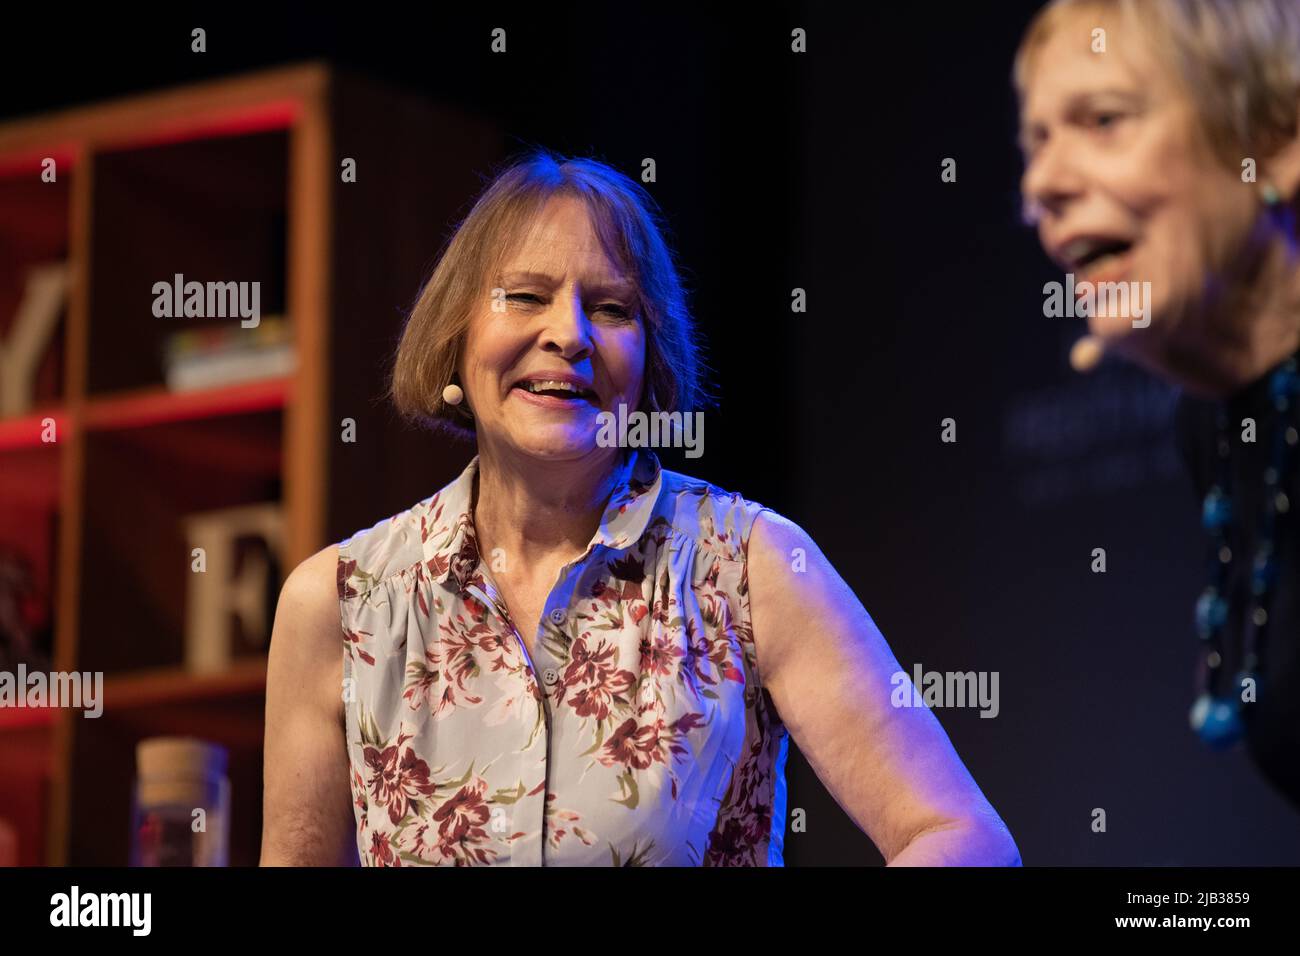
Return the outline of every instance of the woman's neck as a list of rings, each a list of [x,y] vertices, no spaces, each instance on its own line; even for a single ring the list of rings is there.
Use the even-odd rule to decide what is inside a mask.
[[[527,571],[522,562],[533,565],[560,558],[566,561],[582,553],[594,536],[614,488],[621,454],[618,448],[597,448],[592,456],[572,460],[550,461],[480,443],[479,460],[473,499],[473,517],[481,555],[493,567],[494,556],[504,556],[505,574]]]
[[[1177,374],[1173,377],[1189,391],[1203,397],[1226,399],[1252,384],[1300,349],[1300,265],[1293,242],[1276,241],[1257,274],[1235,294],[1224,298],[1215,309],[1219,319],[1210,323],[1211,332],[1173,338],[1168,345],[1167,363]]]

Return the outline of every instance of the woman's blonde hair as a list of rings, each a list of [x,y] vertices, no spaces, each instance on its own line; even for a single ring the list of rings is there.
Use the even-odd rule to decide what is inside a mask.
[[[1300,0],[1054,0],[1036,14],[1026,30],[1015,58],[1014,85],[1023,103],[1035,55],[1064,18],[1077,12],[1118,13],[1129,23],[1136,24],[1183,85],[1195,105],[1206,140],[1222,161],[1237,168],[1247,156],[1260,160],[1297,133],[1297,115],[1300,108]]]
[[[474,421],[464,404],[448,406],[441,395],[445,386],[453,381],[473,313],[485,306],[505,260],[552,197],[573,196],[585,202],[593,228],[607,256],[636,284],[638,309],[646,332],[645,384],[640,411],[689,411],[708,400],[702,385],[704,365],[685,291],[664,235],[666,229],[655,201],[638,183],[604,163],[588,158],[565,158],[542,148],[508,164],[489,184],[447,242],[435,268],[406,321],[395,355],[388,394],[401,414],[409,420],[468,439],[474,436]]]

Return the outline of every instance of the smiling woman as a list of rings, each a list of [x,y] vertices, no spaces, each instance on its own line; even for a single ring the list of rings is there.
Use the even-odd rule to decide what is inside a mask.
[[[616,409],[691,411],[702,393],[692,320],[650,197],[636,183],[602,163],[537,153],[508,168],[493,182],[455,233],[409,319],[395,359],[391,394],[411,418],[473,438],[478,452],[457,480],[410,507],[314,555],[288,576],[275,620],[268,678],[263,863],[361,862],[370,865],[782,865],[786,819],[784,765],[792,738],[833,795],[892,864],[1018,864],[1016,846],[928,709],[891,706],[899,664],[855,595],[800,527],[739,494],[661,467],[653,450],[602,444],[600,418]]]
[[[551,374],[597,392],[605,408],[621,397],[646,410],[694,407],[704,400],[700,379],[702,351],[687,309],[686,298],[650,198],[635,183],[601,163],[573,159],[563,165],[543,158],[509,165],[484,192],[447,247],[408,320],[395,361],[390,393],[397,408],[410,418],[468,439],[478,434],[477,414],[491,414],[471,401],[454,406],[443,399],[444,386],[456,382],[475,392],[463,376],[481,374],[476,357],[464,368],[463,346],[473,326],[493,332],[526,327],[522,317],[543,314],[557,304],[582,305],[600,336],[626,341],[625,351],[640,356],[642,381],[619,383],[626,395],[607,390],[616,383],[590,381],[558,362],[495,387],[511,389],[523,378]],[[566,278],[576,251],[591,273]],[[578,250],[565,240],[576,230],[580,239]]]

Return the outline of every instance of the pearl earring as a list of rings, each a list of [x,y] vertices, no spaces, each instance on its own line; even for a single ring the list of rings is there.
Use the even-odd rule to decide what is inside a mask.
[[[1271,207],[1279,204],[1281,200],[1280,194],[1277,188],[1271,183],[1266,182],[1262,186],[1261,191],[1263,200],[1265,204]]]
[[[464,398],[464,393],[460,386],[453,383],[447,385],[442,392],[442,397],[445,403],[455,406],[460,404]]]

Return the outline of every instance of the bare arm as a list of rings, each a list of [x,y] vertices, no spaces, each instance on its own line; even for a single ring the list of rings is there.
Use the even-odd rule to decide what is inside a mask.
[[[1007,829],[963,765],[935,716],[925,707],[893,707],[891,676],[903,671],[862,604],[802,528],[780,516],[764,511],[754,523],[749,545],[749,578],[752,621],[760,675],[791,735],[835,800],[873,841],[889,865],[1020,865],[1019,853]],[[806,554],[806,570],[794,571],[792,553],[798,547]]]
[[[342,723],[342,634],[336,580],[337,546],[330,546],[304,561],[286,578],[278,602],[269,652],[264,759],[264,804],[261,865],[347,865],[356,862],[348,762]]]

